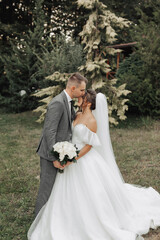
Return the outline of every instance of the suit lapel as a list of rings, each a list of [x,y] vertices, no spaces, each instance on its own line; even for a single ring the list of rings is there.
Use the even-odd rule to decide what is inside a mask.
[[[65,104],[66,109],[68,114],[68,118],[70,123],[70,127],[72,125],[71,120],[71,118],[69,108],[68,100],[65,93],[64,92],[63,90],[61,94],[63,99],[63,100]]]

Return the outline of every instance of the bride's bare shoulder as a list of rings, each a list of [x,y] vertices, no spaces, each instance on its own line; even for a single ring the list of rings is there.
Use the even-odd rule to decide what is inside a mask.
[[[91,117],[87,123],[87,126],[91,131],[96,133],[97,131],[97,123],[95,118],[93,117],[92,119]]]

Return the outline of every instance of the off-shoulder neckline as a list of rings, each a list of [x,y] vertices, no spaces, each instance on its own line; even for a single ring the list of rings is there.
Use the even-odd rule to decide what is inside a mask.
[[[96,134],[96,133],[90,130],[85,124],[81,123],[79,123],[74,126],[72,122],[73,128],[74,128],[79,125],[83,125],[84,126],[91,132],[95,134]]]

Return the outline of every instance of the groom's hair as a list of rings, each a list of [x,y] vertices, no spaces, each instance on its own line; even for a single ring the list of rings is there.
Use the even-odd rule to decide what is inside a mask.
[[[67,87],[70,87],[74,85],[77,87],[83,82],[85,82],[87,85],[88,81],[85,77],[80,74],[81,73],[75,72],[77,73],[72,74],[71,77],[70,76],[67,83]]]

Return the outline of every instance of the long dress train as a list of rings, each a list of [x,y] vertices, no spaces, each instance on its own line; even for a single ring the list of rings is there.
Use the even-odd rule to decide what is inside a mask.
[[[97,135],[91,131],[83,124],[78,124],[73,129],[73,143],[75,143],[80,150],[86,144],[92,145],[91,149],[87,154],[80,158],[77,162],[66,167],[63,174],[57,173],[56,180],[52,190],[51,196],[46,204],[41,210],[29,229],[28,236],[28,240],[132,240],[143,239],[140,235],[147,233],[150,227],[155,228],[160,225],[160,194],[152,188],[142,188],[127,184],[117,178],[111,167],[96,149],[101,144]]]

